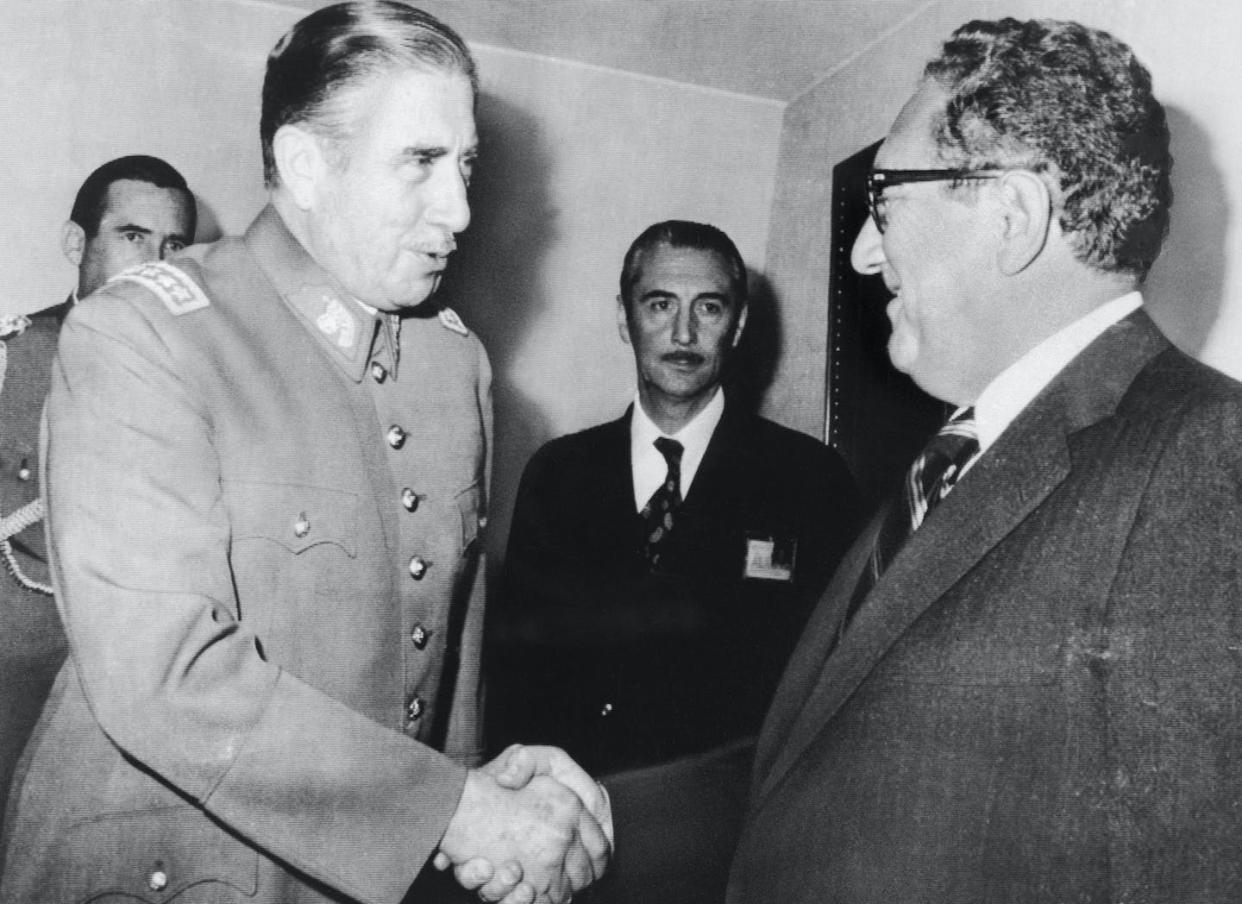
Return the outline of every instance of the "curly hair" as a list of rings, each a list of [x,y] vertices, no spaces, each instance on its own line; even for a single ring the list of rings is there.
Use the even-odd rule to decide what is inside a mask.
[[[933,129],[943,157],[968,168],[1026,167],[1049,178],[1060,206],[1059,223],[1071,242],[1077,260],[1103,271],[1129,274],[1142,281],[1157,257],[1168,228],[1172,198],[1169,132],[1163,107],[1153,96],[1150,75],[1128,46],[1107,33],[1069,21],[1004,19],[997,21],[972,21],[958,28],[923,73],[950,92],[946,108]]]

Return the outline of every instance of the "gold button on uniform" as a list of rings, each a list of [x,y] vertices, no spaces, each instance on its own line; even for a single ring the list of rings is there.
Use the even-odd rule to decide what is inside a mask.
[[[27,481],[32,477],[32,472],[29,466],[27,458],[23,458],[20,463],[17,473],[18,479],[21,481]]]
[[[395,449],[400,449],[405,443],[408,433],[399,425],[391,425],[386,434],[386,438],[389,445]]]
[[[155,870],[148,876],[147,884],[150,890],[158,892],[166,888],[168,884],[168,875],[162,870]]]
[[[401,500],[402,504],[407,511],[412,512],[416,511],[419,505],[419,497],[411,488],[407,487],[401,491]]]
[[[429,567],[428,563],[421,556],[415,556],[411,558],[408,566],[411,577],[415,580],[421,580],[426,574]]]
[[[375,382],[382,384],[386,380],[388,373],[384,366],[378,362],[372,362],[370,369],[371,375]]]
[[[420,650],[425,648],[429,639],[429,633],[422,625],[416,625],[411,632],[411,639],[416,648]]]
[[[305,513],[301,512],[294,524],[294,533],[297,538],[303,538],[307,536],[310,531],[311,525]]]
[[[425,705],[423,700],[416,695],[409,703],[407,709],[407,716],[410,721],[418,720],[425,711]]]

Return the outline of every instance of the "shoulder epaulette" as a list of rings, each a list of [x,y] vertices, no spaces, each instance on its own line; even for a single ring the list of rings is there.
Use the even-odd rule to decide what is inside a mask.
[[[21,314],[12,314],[0,316],[0,340],[6,339],[19,336],[31,325],[31,321],[28,316]]]
[[[210,306],[210,301],[200,287],[184,272],[167,261],[152,261],[123,271],[112,278],[109,282],[129,281],[141,285],[157,297],[175,317]]]
[[[440,309],[438,317],[441,323],[444,327],[463,336],[470,336],[469,330],[455,311],[449,307],[445,307]]]

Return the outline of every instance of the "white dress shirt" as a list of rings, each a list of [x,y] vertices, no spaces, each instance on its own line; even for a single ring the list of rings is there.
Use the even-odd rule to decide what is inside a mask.
[[[1021,412],[1071,361],[1109,327],[1126,317],[1142,305],[1141,293],[1134,291],[1105,303],[1046,339],[998,375],[982,392],[974,405],[980,452],[986,451]],[[966,468],[979,459],[977,455]]]
[[[653,443],[658,437],[665,436],[682,444],[684,450],[680,465],[680,489],[683,500],[687,495],[711,438],[723,414],[725,404],[723,391],[718,387],[711,401],[687,424],[674,434],[664,434],[643,409],[640,398],[635,398],[630,428],[632,476],[636,512],[640,512],[655,491],[665,480],[668,470],[667,461]]]

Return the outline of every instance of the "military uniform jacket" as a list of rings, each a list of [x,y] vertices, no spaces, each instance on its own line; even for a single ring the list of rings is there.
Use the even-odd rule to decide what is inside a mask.
[[[635,509],[630,449],[630,416],[546,443],[529,462],[519,488],[505,564],[503,606],[493,611],[493,622],[511,636],[495,653],[501,667],[490,686],[489,699],[497,701],[488,719],[509,728],[496,737],[558,743],[595,772],[647,765],[756,733],[787,657],[810,610],[854,534],[859,508],[854,482],[840,457],[823,443],[727,404],[684,501],[658,568],[651,569],[643,552],[643,524]]]
[[[26,330],[4,342],[6,363],[0,374],[0,517],[10,516],[39,497],[38,448],[40,414],[48,390],[58,331],[73,302],[67,301],[31,315]],[[45,585],[50,581],[42,525],[36,522],[10,537],[14,558],[22,575],[30,581]],[[6,594],[10,584],[22,585],[7,567],[9,583],[3,584]]]
[[[58,332],[72,302],[68,301],[31,315],[24,331],[0,342],[0,480],[0,519],[13,519],[13,527],[25,526],[8,537],[8,547],[0,573],[0,809],[2,813],[12,772],[66,653],[66,644],[56,607],[47,589],[50,584],[42,519],[31,521],[28,507],[39,499],[38,458],[39,418],[48,388]]]
[[[399,901],[434,849],[459,801],[467,762],[478,756],[478,655],[483,589],[478,537],[490,435],[490,374],[482,346],[451,314],[404,317],[393,356],[394,324],[369,317],[316,266],[269,207],[240,240],[226,238],[190,260],[148,265],[112,281],[66,320],[45,419],[45,484],[53,573],[72,652],[26,755],[25,775],[6,823],[5,902],[181,899],[248,902]]]

